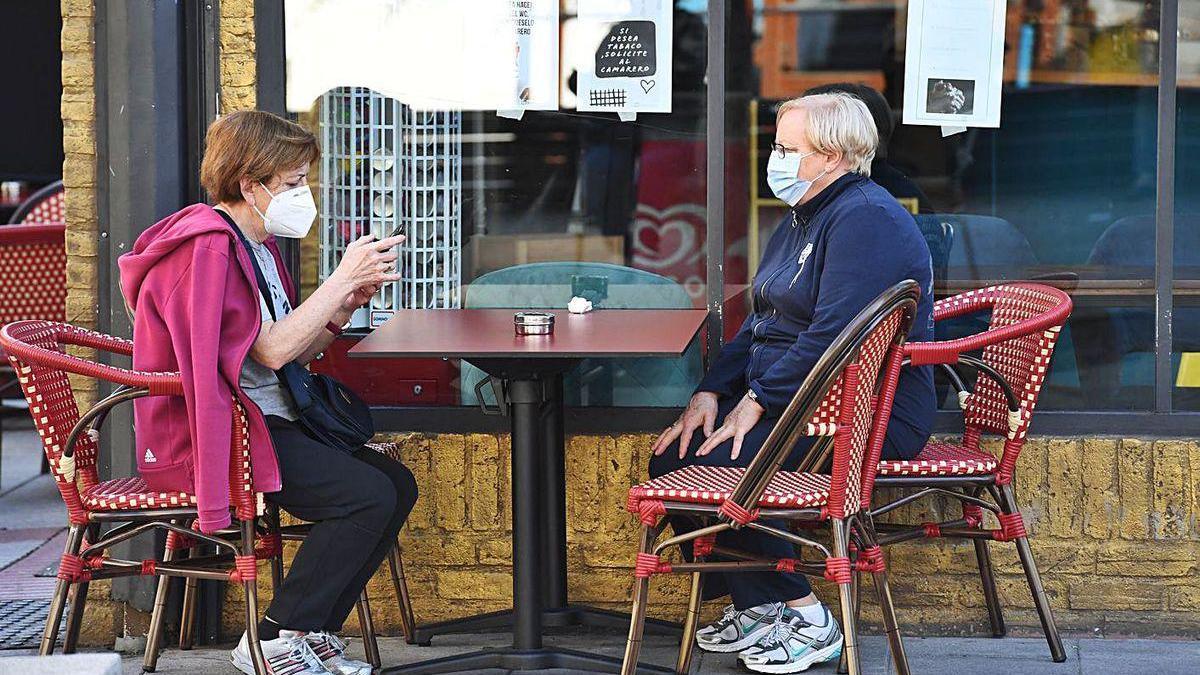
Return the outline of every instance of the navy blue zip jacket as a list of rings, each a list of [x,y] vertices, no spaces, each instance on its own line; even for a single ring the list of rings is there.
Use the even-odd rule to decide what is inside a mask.
[[[865,176],[851,173],[843,176],[807,202],[797,206],[777,228],[767,245],[753,284],[753,310],[733,340],[726,344],[697,390],[739,397],[752,388],[768,417],[779,416],[815,364],[835,338],[868,303],[897,282],[914,278],[922,292],[910,340],[933,340],[931,259],[928,247],[911,215],[885,190]],[[922,449],[931,432],[936,405],[931,366],[902,370],[887,438],[890,452],[909,459]]]

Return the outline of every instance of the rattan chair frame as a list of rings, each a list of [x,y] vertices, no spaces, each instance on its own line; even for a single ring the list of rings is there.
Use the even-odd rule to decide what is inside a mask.
[[[974,475],[875,475],[875,485],[914,491],[870,509],[871,517],[876,518],[901,507],[934,496],[944,496],[961,502],[963,517],[918,525],[878,524],[878,542],[884,546],[925,538],[948,538],[972,540],[992,634],[998,638],[1007,634],[989,549],[989,540],[1014,543],[1054,662],[1065,661],[1066,655],[1018,506],[1015,488],[1017,459],[1022,450],[1044,375],[1062,326],[1073,308],[1070,297],[1060,290],[1031,282],[997,285],[942,300],[935,304],[934,321],[992,311],[990,326],[981,333],[954,340],[907,344],[904,350],[913,364],[972,368],[978,373],[974,392],[967,392],[961,377],[952,377],[964,410],[964,445],[977,450],[984,431],[1005,436],[1004,450],[995,471]],[[1036,347],[1025,370],[1010,382],[1000,371],[1000,352],[1023,340]],[[1011,316],[1014,295],[1037,299],[1041,310],[1017,317]],[[1000,529],[985,528],[983,511],[991,512],[1001,524]],[[1007,429],[994,424],[996,410],[1007,408]],[[991,415],[980,413],[982,406],[991,406]],[[967,354],[982,350],[981,359]]]
[[[648,509],[632,502],[627,507],[640,513],[642,522],[631,620],[622,669],[623,675],[635,674],[645,621],[650,579],[653,574],[691,574],[691,590],[675,672],[685,674],[690,668],[701,599],[702,575],[707,572],[793,571],[826,576],[838,584],[845,639],[843,653],[850,672],[857,675],[860,671],[854,601],[856,589],[852,587],[856,571],[871,571],[883,613],[891,654],[898,674],[910,673],[893,606],[886,569],[869,511],[862,510],[863,492],[856,496],[843,489],[840,504],[837,495],[839,479],[843,488],[856,480],[861,489],[871,489],[860,469],[877,464],[903,359],[902,349],[914,318],[920,290],[916,282],[904,281],[885,292],[860,312],[834,341],[809,374],[773,428],[758,455],[747,468],[730,496],[720,505],[664,500]],[[770,508],[758,502],[801,436],[822,435],[811,422],[833,388],[845,379],[851,383],[842,390],[837,415],[839,421],[851,420],[859,394],[857,360],[864,345],[885,320],[900,315],[873,380],[863,461],[856,477],[851,461],[835,462],[829,504],[821,508]],[[819,560],[768,560],[713,544],[713,537],[720,532],[745,526],[806,548],[815,548],[823,557]],[[655,544],[669,516],[692,516],[712,524]],[[658,556],[673,545],[706,542],[710,552],[696,551],[695,562],[667,564]],[[832,542],[832,549],[806,536],[762,524],[761,519],[782,519],[801,531],[828,526]],[[852,425],[842,425],[833,444],[849,443]],[[708,561],[710,555],[717,555],[723,560]]]

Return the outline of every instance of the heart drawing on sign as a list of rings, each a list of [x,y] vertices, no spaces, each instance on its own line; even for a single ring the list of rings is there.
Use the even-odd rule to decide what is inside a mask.
[[[640,82],[642,88],[647,95],[655,86],[655,81],[651,79],[642,79]]]

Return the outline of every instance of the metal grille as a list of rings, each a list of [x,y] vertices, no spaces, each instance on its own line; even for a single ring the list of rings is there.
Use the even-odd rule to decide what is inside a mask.
[[[37,648],[40,644],[50,606],[50,600],[0,600],[0,650]],[[59,641],[65,628],[66,613],[64,613],[63,622],[60,626]]]
[[[398,230],[408,237],[401,249],[400,281],[385,285],[366,307],[355,314],[351,323],[356,326],[377,326],[400,308],[432,309],[461,306],[461,220],[462,148],[461,113],[454,111],[420,111],[365,88],[345,87],[329,91],[322,97],[321,128],[324,151],[321,180],[321,281],[334,271],[348,242],[369,233],[385,238]]]

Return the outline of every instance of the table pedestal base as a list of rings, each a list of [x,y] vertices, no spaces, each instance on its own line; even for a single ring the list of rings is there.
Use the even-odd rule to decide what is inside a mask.
[[[628,613],[611,611],[578,605],[570,605],[564,608],[546,609],[542,611],[542,626],[555,628],[578,627],[612,628],[624,631],[629,627],[630,617]],[[494,612],[420,626],[415,629],[413,643],[429,647],[434,636],[449,634],[461,634],[492,630],[511,629],[513,622],[513,610],[503,610]],[[681,624],[662,620],[646,619],[645,634],[680,637]]]
[[[515,675],[554,669],[564,669],[574,672],[619,673],[622,660],[573,650],[544,648],[533,650],[518,650],[514,648],[502,648],[481,651],[426,661],[417,664],[383,669],[382,674],[429,675],[448,673],[478,673],[482,671],[498,671]],[[674,669],[639,664],[637,673],[647,675],[674,675]]]

